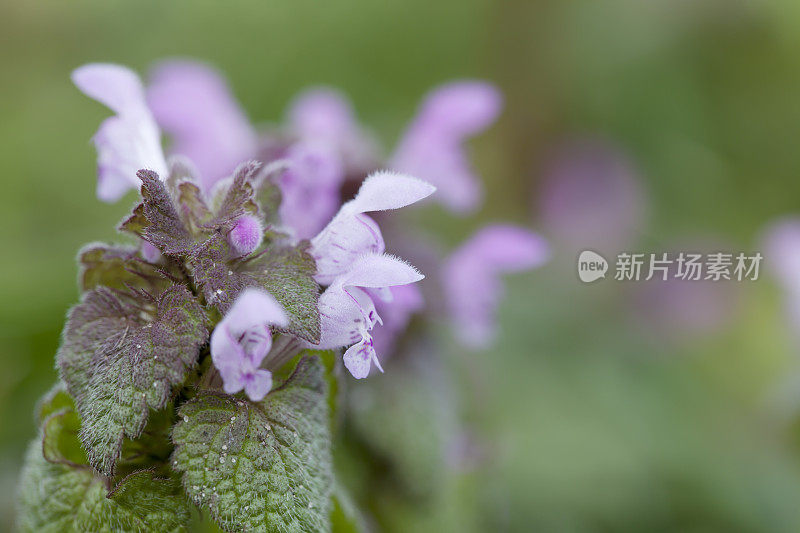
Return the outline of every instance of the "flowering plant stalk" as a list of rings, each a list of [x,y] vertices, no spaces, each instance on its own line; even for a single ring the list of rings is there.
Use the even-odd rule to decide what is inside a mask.
[[[249,123],[218,74],[202,64],[169,61],[156,69],[148,88],[127,68],[106,64],[85,65],[72,74],[77,88],[114,111],[93,137],[98,153],[98,198],[115,202],[133,188],[141,193],[129,216],[118,227],[127,244],[89,243],[78,254],[81,301],[70,310],[56,359],[60,379],[38,406],[39,437],[30,446],[20,485],[19,526],[24,531],[180,531],[189,528],[197,509],[228,531],[300,531],[359,530],[366,523],[336,478],[331,450],[348,423],[374,453],[392,458],[391,425],[373,424],[368,413],[383,392],[358,389],[345,375],[360,379],[382,370],[389,355],[403,361],[400,339],[426,300],[416,284],[425,277],[414,266],[387,251],[381,227],[394,211],[425,200],[439,188],[442,204],[462,214],[476,207],[481,193],[460,143],[492,122],[499,111],[499,95],[488,84],[466,82],[445,87],[430,96],[393,157],[381,164],[372,137],[355,122],[346,101],[329,89],[304,93],[291,108],[288,125],[259,134]],[[494,226],[482,231],[442,263],[440,289],[448,303],[444,308],[466,346],[487,346],[494,335],[492,313],[500,294],[498,273],[534,267],[546,258],[546,246],[537,236],[521,228]],[[342,204],[342,192],[352,180],[360,183],[355,194]],[[161,129],[172,135],[171,156],[162,151]],[[411,476],[410,489],[423,492],[425,482]]]

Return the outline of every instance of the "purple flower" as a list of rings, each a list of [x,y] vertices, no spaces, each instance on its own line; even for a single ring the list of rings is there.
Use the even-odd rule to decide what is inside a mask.
[[[243,215],[237,219],[228,235],[228,240],[234,252],[238,257],[250,254],[258,248],[262,241],[263,235],[263,230],[260,222],[258,218],[252,215]]]
[[[171,152],[187,156],[198,170],[199,179],[207,192],[218,181],[230,175],[241,162],[253,158],[257,149],[257,136],[244,113],[233,97],[223,77],[213,68],[198,62],[174,60],[161,63],[152,71],[150,86],[147,91],[147,101],[159,125],[173,138]]]
[[[549,257],[548,245],[541,237],[525,229],[504,225],[492,225],[480,230],[448,258],[443,268],[442,277],[447,305],[460,342],[470,348],[486,348],[495,335],[495,312],[502,293],[500,274],[525,270],[542,265]]]
[[[349,101],[340,93],[333,89],[321,87],[305,90],[290,105],[288,113],[289,128],[298,139],[326,145],[336,151],[340,157],[345,170],[361,171],[372,167],[376,151],[375,144],[371,137],[364,132],[358,123]]]
[[[339,276],[346,274],[355,260],[364,253],[383,253],[385,246],[381,232],[374,220],[364,213],[370,212],[396,209],[412,204],[432,194],[436,189],[428,183],[413,177],[384,171],[380,171],[368,176],[362,184],[356,196],[342,206],[337,214],[323,230],[312,239],[310,252],[317,262],[317,274],[314,278],[322,285],[329,285]]]
[[[281,221],[293,232],[293,236],[298,239],[310,238],[317,234],[336,211],[340,201],[339,189],[344,178],[344,172],[340,156],[328,144],[311,141],[301,141],[291,146],[286,155],[289,167],[281,174],[278,182],[281,188],[282,200],[279,210]]]
[[[646,203],[637,175],[630,161],[617,149],[602,141],[583,140],[567,143],[558,150],[545,171],[545,181],[540,197],[542,218],[548,237],[552,238],[554,246],[564,249],[566,255],[571,257],[581,250],[590,249],[605,253],[616,253],[626,249],[640,233],[644,224]]]
[[[800,218],[785,218],[772,224],[768,229],[762,240],[766,265],[771,269],[772,273],[786,293],[785,300],[789,324],[792,332],[797,332],[800,327]],[[800,334],[794,333],[794,341],[800,343]]]
[[[93,138],[98,154],[98,177],[97,196],[101,201],[112,202],[119,200],[129,189],[139,188],[140,182],[136,175],[137,171],[144,168],[154,171],[163,179],[167,173],[167,166],[161,146],[159,130],[146,104],[143,86],[137,74],[128,68],[112,64],[87,64],[74,70],[71,76],[73,83],[85,94],[109,107],[116,115],[106,119],[102,124]]]
[[[800,218],[785,218],[774,223],[769,227],[763,240],[763,244],[765,255],[768,259],[766,263],[771,269],[773,274],[783,287],[795,294],[800,295]]]
[[[448,84],[432,91],[426,98],[417,116],[408,129],[393,156],[390,165],[394,169],[421,177],[436,186],[440,192],[438,199],[450,210],[459,213],[466,213],[477,208],[482,198],[482,186],[473,172],[462,144],[469,137],[482,131],[495,121],[502,108],[502,98],[498,90],[488,83],[477,81],[462,81]]]
[[[331,349],[348,346],[343,358],[346,367],[354,377],[359,379],[367,377],[373,362],[382,371],[370,333],[375,325],[381,321],[369,291],[376,291],[380,293],[388,288],[413,283],[424,278],[414,267],[390,255],[373,253],[360,256],[352,262],[347,273],[337,278],[319,298],[319,308],[322,325],[321,339],[318,349]]]
[[[223,380],[223,387],[226,393],[233,394],[244,389],[248,397],[254,401],[261,401],[272,387],[272,375],[270,371],[259,367],[272,346],[272,338],[269,326],[284,327],[288,325],[288,319],[282,308],[271,295],[258,289],[248,288],[241,293],[223,319],[216,327],[211,336],[210,344],[212,359]]]
[[[151,263],[159,263],[163,258],[163,256],[158,248],[146,241],[142,241],[141,246],[141,254],[145,260]]]

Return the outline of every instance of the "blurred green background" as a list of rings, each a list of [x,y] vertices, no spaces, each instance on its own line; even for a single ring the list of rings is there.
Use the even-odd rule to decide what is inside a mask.
[[[13,522],[13,493],[24,448],[35,433],[32,411],[36,400],[56,379],[53,360],[66,310],[77,300],[75,253],[87,241],[115,239],[114,228],[134,199],[107,206],[95,200],[95,153],[88,141],[107,111],[80,94],[69,82],[69,71],[87,61],[114,61],[144,72],[156,59],[188,55],[209,61],[226,73],[238,99],[254,122],[279,122],[292,95],[312,83],[338,86],[353,99],[359,116],[390,148],[429,87],[454,78],[477,77],[496,82],[507,97],[505,113],[495,127],[472,143],[475,163],[486,182],[489,197],[477,220],[465,223],[435,213],[430,222],[447,243],[462,240],[480,221],[509,220],[538,227],[537,201],[544,158],[562,140],[585,135],[607,139],[624,151],[637,169],[650,206],[641,244],[644,252],[699,235],[727,243],[735,250],[756,250],[760,233],[773,217],[800,211],[800,4],[793,0],[554,0],[252,1],[6,1],[0,4],[0,150],[3,177],[0,198],[0,498],[1,528]],[[660,334],[638,322],[629,284],[579,285],[571,257],[556,257],[549,267],[509,279],[508,296],[501,309],[502,335],[495,350],[466,355],[453,348],[446,361],[456,370],[465,411],[490,443],[500,528],[519,531],[800,531],[800,447],[787,385],[798,372],[777,286],[767,277],[738,287],[736,310],[722,328],[699,335]]]

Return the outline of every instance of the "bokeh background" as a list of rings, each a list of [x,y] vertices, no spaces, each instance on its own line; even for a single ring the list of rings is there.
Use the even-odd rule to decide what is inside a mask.
[[[765,270],[757,282],[679,287],[605,281],[580,284],[574,269],[576,247],[624,246],[641,252],[695,249],[759,250],[763,231],[775,218],[800,212],[800,6],[795,0],[578,0],[228,1],[7,1],[0,3],[0,510],[0,529],[12,525],[14,487],[26,443],[36,434],[32,413],[36,399],[56,380],[53,358],[67,309],[77,300],[75,253],[87,241],[116,239],[114,228],[134,198],[109,206],[95,200],[95,153],[88,141],[107,111],[78,92],[69,81],[70,70],[87,61],[115,61],[142,71],[161,57],[187,56],[205,59],[226,72],[235,93],[253,122],[279,122],[292,95],[309,84],[338,86],[352,98],[360,119],[391,147],[428,89],[449,79],[475,77],[496,82],[506,96],[506,109],[497,125],[471,143],[475,165],[487,184],[487,201],[476,220],[465,222],[435,211],[424,220],[443,242],[457,244],[482,222],[506,220],[536,228],[551,239],[556,253],[548,267],[508,278],[507,297],[500,310],[502,334],[494,350],[467,354],[451,346],[446,361],[453,370],[465,415],[483,437],[491,462],[492,525],[515,531],[800,531],[800,432],[796,424],[800,394],[796,351],[781,289]],[[551,186],[572,162],[598,190],[577,194],[573,213],[552,215]],[[581,242],[582,228],[596,228],[588,239]]]

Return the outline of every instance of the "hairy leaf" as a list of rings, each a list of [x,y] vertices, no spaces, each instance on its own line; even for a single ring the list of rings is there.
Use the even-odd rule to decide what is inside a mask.
[[[297,246],[275,244],[271,245],[260,255],[243,262],[239,268],[242,275],[253,280],[256,284],[271,293],[284,308],[290,319],[288,332],[314,343],[319,341],[320,333],[320,320],[317,304],[319,288],[313,277],[316,272],[316,264],[312,256],[307,251],[309,242],[303,241]]]
[[[149,409],[163,409],[175,386],[183,382],[187,370],[196,363],[200,347],[207,341],[205,312],[184,287],[175,285],[154,300],[148,300],[145,295],[124,294],[100,287],[84,295],[83,301],[71,310],[57,358],[62,378],[76,402],[82,421],[81,438],[93,467],[105,475],[113,475],[124,437],[136,438],[140,434],[148,418]]]
[[[124,289],[130,287],[142,288],[155,293],[161,292],[171,284],[170,280],[163,274],[160,268],[143,260],[137,249],[131,247],[107,245],[100,243],[93,243],[83,247],[77,256],[80,268],[79,279],[79,285],[84,292],[98,286],[103,286],[116,289]]]
[[[121,222],[118,228],[121,231],[127,232],[139,237],[143,237],[145,230],[150,224],[144,214],[144,204],[141,202],[135,206],[130,216]]]
[[[176,186],[178,202],[184,222],[195,231],[210,222],[212,217],[212,213],[207,205],[202,192],[198,185],[191,181],[182,181]]]
[[[290,324],[286,331],[311,342],[319,342],[320,321],[317,305],[319,288],[313,277],[317,267],[312,256],[306,252],[307,244],[295,246],[272,244],[258,254],[244,260],[230,259],[229,243],[218,233],[201,245],[197,247],[189,264],[195,281],[204,294],[207,302],[215,306],[223,313],[227,312],[235,299],[244,288],[252,286],[261,288],[271,293],[284,308],[290,319]]]
[[[185,491],[195,503],[208,509],[216,521],[227,531],[330,531],[329,519],[332,484],[330,438],[323,364],[315,356],[301,359],[293,375],[281,387],[270,392],[263,402],[258,404],[211,392],[203,392],[182,407],[173,434],[174,446],[173,467],[182,474]]]
[[[172,480],[156,480],[149,471],[129,476],[109,496],[104,480],[97,478],[90,468],[77,468],[49,462],[43,457],[40,441],[36,440],[29,447],[20,480],[18,499],[18,530],[25,532],[45,533],[94,532],[119,532],[186,531],[184,525],[190,520],[190,509],[181,494],[179,484]]]
[[[194,243],[193,239],[176,209],[171,196],[164,184],[156,173],[148,170],[139,170],[136,175],[142,180],[143,214],[148,223],[143,230],[143,238],[155,246],[163,253],[169,255],[183,255],[188,253]]]
[[[220,188],[216,202],[214,225],[218,227],[228,227],[233,220],[246,213],[257,214],[258,207],[254,199],[254,190],[253,181],[260,164],[256,161],[248,161],[237,168],[229,185],[225,188]]]

